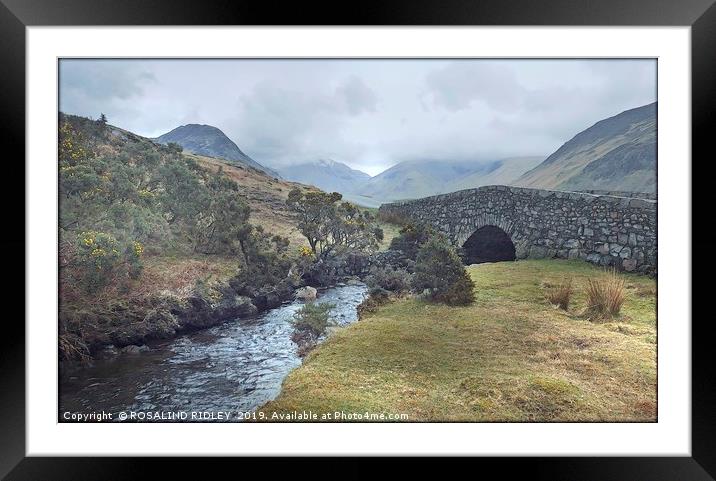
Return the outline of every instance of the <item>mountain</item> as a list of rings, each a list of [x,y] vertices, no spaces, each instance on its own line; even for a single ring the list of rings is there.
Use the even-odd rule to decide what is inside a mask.
[[[356,188],[371,178],[370,175],[358,170],[353,169],[343,163],[328,159],[320,159],[313,162],[307,162],[299,164],[276,168],[283,179],[315,186],[327,192],[338,192],[346,194],[354,192]]]
[[[538,166],[526,173],[516,181],[519,186],[564,190],[608,190],[612,191],[655,192],[656,186],[656,155],[657,149],[656,102],[626,111],[598,122],[575,136],[563,145]]]
[[[418,198],[443,193],[493,184],[510,185],[525,172],[539,163],[544,158],[532,156],[503,159],[490,162],[426,160],[408,161],[397,164],[369,180],[353,193],[369,198],[382,201]]]
[[[194,124],[188,124],[176,128],[152,140],[162,144],[166,144],[171,142],[179,144],[187,151],[195,154],[227,160],[234,163],[243,164],[255,168],[275,177],[278,177],[278,173],[260,164],[239,149],[240,148],[219,129],[210,125]]]
[[[450,190],[454,191],[478,187],[486,185],[514,185],[515,180],[517,179],[527,171],[539,165],[543,160],[544,156],[525,156],[505,159],[489,164],[489,168],[478,170],[471,174],[465,177],[457,179],[450,184]]]

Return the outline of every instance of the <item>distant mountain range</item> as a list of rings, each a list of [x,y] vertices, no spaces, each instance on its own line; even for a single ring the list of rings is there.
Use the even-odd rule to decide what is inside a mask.
[[[246,154],[218,128],[209,125],[195,124],[188,124],[176,128],[152,140],[162,144],[175,143],[179,144],[187,151],[195,154],[227,160],[239,164],[243,164],[255,168],[275,177],[280,177],[277,172],[257,162]]]
[[[600,121],[576,135],[548,157],[538,156],[515,157],[485,162],[439,159],[417,160],[401,162],[373,177],[336,160],[325,159],[272,168],[260,164],[247,155],[218,128],[206,125],[191,124],[179,127],[155,139],[159,143],[176,142],[189,152],[251,166],[272,176],[314,186],[322,190],[341,192],[346,200],[368,206],[377,206],[384,202],[422,197],[488,185],[509,185],[558,190],[603,190],[654,193],[656,188],[656,103],[651,103]]]
[[[651,104],[625,111],[617,115],[598,122],[569,140],[543,162],[516,180],[516,185],[530,187],[563,190],[590,190],[590,189],[652,193],[656,191],[656,164],[657,142],[656,114],[657,103]]]
[[[539,163],[544,157],[532,156],[496,160],[492,162],[425,160],[401,162],[357,187],[353,192],[364,197],[386,201],[416,198],[493,184],[512,184],[519,176]]]
[[[354,191],[356,187],[363,184],[371,178],[367,173],[354,169],[343,163],[328,159],[320,159],[313,162],[307,162],[281,167],[276,167],[276,169],[283,178],[292,181],[315,186],[324,191],[331,192],[349,193]]]

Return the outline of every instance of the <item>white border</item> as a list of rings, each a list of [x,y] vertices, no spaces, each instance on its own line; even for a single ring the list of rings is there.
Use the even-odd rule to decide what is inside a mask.
[[[27,455],[302,454],[431,454],[530,455],[690,455],[690,105],[690,31],[689,27],[595,28],[495,27],[423,28],[318,28],[314,27],[258,28],[30,27],[27,31],[27,228],[29,251],[27,262]],[[558,57],[658,57],[659,173],[659,260],[658,345],[659,421],[651,424],[148,424],[57,424],[56,331],[56,176],[57,58],[69,56],[166,56],[381,57],[385,56]]]

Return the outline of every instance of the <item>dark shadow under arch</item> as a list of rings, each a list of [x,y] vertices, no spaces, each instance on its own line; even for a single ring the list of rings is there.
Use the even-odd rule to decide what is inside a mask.
[[[499,227],[491,225],[487,225],[478,229],[467,239],[463,245],[463,259],[466,264],[476,264],[488,262],[513,261],[517,258],[514,244],[507,233]]]

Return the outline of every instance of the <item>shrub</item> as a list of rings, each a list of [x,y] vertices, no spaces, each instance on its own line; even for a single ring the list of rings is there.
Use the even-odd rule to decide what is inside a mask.
[[[416,259],[420,247],[426,243],[432,238],[440,235],[431,226],[420,223],[418,224],[405,224],[400,230],[399,235],[392,239],[390,245],[390,250],[397,250],[403,252],[405,256],[412,260]]]
[[[378,288],[397,293],[406,292],[410,290],[411,280],[411,276],[405,269],[395,269],[389,265],[384,267],[376,267],[372,268],[369,275],[366,279],[366,284],[371,288]]]
[[[549,302],[554,305],[565,311],[568,309],[573,291],[572,280],[570,277],[569,279],[547,289],[546,296]]]
[[[594,318],[607,317],[613,317],[619,314],[621,308],[625,300],[625,279],[613,269],[599,278],[587,280],[587,311],[590,316]]]
[[[364,314],[369,313],[373,313],[377,311],[378,307],[388,302],[391,296],[391,292],[379,287],[374,288],[370,289],[368,296],[357,306],[357,310],[359,319],[363,318]]]
[[[422,246],[418,252],[413,280],[413,289],[419,292],[425,292],[428,298],[437,302],[441,302],[451,305],[466,305],[474,302],[474,284],[461,261],[455,249],[440,237],[434,237]]]
[[[294,314],[294,331],[291,337],[292,341],[296,343],[298,347],[298,356],[303,357],[318,344],[318,339],[332,323],[329,317],[329,311],[336,306],[332,304],[311,302],[306,304]]]
[[[326,329],[332,323],[329,317],[330,311],[336,306],[332,304],[309,302],[296,312],[293,320],[295,329],[309,333],[316,338],[325,333]]]
[[[435,301],[451,305],[459,306],[468,305],[474,302],[474,283],[470,277],[466,270],[464,271],[455,282],[450,285],[445,291],[433,293],[433,298]]]
[[[117,279],[126,278],[136,278],[141,274],[142,268],[141,258],[144,251],[142,244],[136,241],[131,242],[122,250],[117,238],[108,233],[93,231],[85,231],[78,234],[77,239],[77,259],[81,281],[88,292],[96,292]]]

